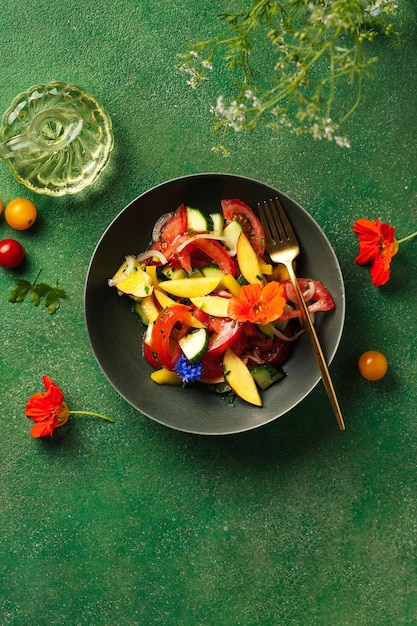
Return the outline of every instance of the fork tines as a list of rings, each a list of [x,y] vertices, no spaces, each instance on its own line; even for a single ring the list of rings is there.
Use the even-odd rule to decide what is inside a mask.
[[[294,237],[294,233],[285,211],[278,197],[276,197],[258,204],[261,222],[265,232],[266,236],[276,243],[288,240]]]

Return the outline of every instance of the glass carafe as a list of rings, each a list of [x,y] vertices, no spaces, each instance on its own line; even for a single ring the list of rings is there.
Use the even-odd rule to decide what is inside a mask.
[[[94,97],[77,87],[59,82],[35,86],[16,97],[8,110],[4,113],[1,133],[0,156],[7,160],[16,178],[34,192],[57,196],[77,193],[93,183],[108,162],[113,143],[111,120]]]

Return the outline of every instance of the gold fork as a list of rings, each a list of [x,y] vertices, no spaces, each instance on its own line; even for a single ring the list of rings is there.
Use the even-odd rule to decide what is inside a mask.
[[[319,368],[324,385],[340,429],[345,430],[345,424],[326,362],[317,334],[309,313],[293,267],[293,262],[300,252],[297,239],[280,200],[276,198],[258,204],[259,213],[266,238],[266,248],[273,262],[283,264],[287,270],[295,291],[304,322],[304,327],[311,344],[315,359]]]

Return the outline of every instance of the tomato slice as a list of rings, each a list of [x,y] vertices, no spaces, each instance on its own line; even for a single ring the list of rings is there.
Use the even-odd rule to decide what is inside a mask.
[[[209,342],[208,350],[201,359],[203,366],[203,374],[200,382],[209,383],[218,383],[224,381],[223,362],[223,354],[228,348],[233,346],[233,349],[237,355],[242,353],[246,344],[246,337],[243,331],[243,324],[232,320],[223,319],[221,321],[222,326],[218,333],[213,334]]]
[[[294,342],[284,340],[276,336],[270,338],[263,336],[258,332],[256,336],[248,338],[247,349],[245,353],[250,357],[248,362],[268,364],[278,367],[282,366],[288,359],[293,349]],[[292,329],[290,324],[288,324],[284,334],[288,336],[292,335]],[[253,359],[250,358],[252,354]]]
[[[178,258],[182,267],[189,273],[192,271],[192,263],[191,256],[194,251],[199,255],[202,253],[208,257],[226,274],[230,274],[234,277],[237,272],[235,263],[222,245],[217,240],[200,238],[191,240],[178,254]]]
[[[244,234],[247,236],[259,258],[263,258],[265,250],[265,234],[261,223],[259,219],[248,205],[239,199],[227,199],[221,201],[222,211],[227,223],[234,221],[239,222],[242,226]]]
[[[167,245],[172,244],[175,238],[185,233],[187,229],[187,216],[185,204],[181,204],[175,211],[172,216],[169,220],[165,225],[162,230],[160,238],[162,245]]]
[[[150,345],[144,342],[143,345],[143,356],[150,366],[154,368],[154,369],[158,369],[161,368],[161,364],[157,359],[153,350]]]
[[[297,278],[301,290],[307,303],[310,314],[322,311],[327,311],[332,310],[335,306],[334,302],[329,292],[321,282],[308,278]],[[297,304],[297,299],[295,290],[290,280],[283,280],[280,284],[284,287],[285,297],[287,301]],[[297,308],[291,311],[285,312],[279,319],[283,321],[302,316],[300,309]]]
[[[206,354],[207,358],[212,358],[222,354],[229,348],[234,345],[240,336],[243,328],[242,324],[228,318],[222,318],[222,324],[218,333],[213,334],[209,341],[209,342]]]
[[[155,353],[157,361],[164,367],[170,370],[173,370],[181,354],[181,350],[178,341],[179,336],[183,335],[188,328],[192,326],[192,308],[182,304],[174,304],[160,312],[152,327],[151,345],[152,351]],[[180,325],[181,329],[179,335],[175,339],[173,336],[173,330],[176,325]]]
[[[203,371],[202,375],[201,382],[208,384],[215,384],[224,381],[223,362],[223,355],[217,356],[219,357],[207,358],[205,354],[202,360],[203,367]]]
[[[223,322],[223,318],[213,316],[200,309],[193,304],[193,316],[198,320],[204,324],[209,332],[214,332],[218,333],[221,330]]]

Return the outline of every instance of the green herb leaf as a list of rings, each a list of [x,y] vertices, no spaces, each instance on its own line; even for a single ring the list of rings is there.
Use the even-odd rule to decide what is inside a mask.
[[[30,300],[34,306],[38,306],[40,304],[41,298],[37,291],[35,289],[31,289],[29,296]]]
[[[45,298],[44,303],[48,310],[48,313],[51,314],[55,313],[59,309],[60,305],[60,298],[66,298],[67,294],[62,289],[54,288],[50,288]]]
[[[50,287],[44,283],[39,283],[39,284],[32,286],[29,295],[31,301],[34,306],[39,306],[41,300],[46,294],[49,291]]]
[[[53,287],[45,283],[38,283],[37,281],[42,270],[40,270],[32,283],[24,279],[15,279],[15,286],[10,289],[9,296],[9,302],[14,303],[24,301],[29,292],[29,299],[34,306],[38,307],[42,300],[50,315],[54,313],[60,308],[60,299],[66,298],[67,296],[66,292],[57,286],[57,282]]]
[[[22,279],[15,279],[15,286],[10,289],[9,296],[9,302],[13,303],[18,302],[23,302],[32,285],[29,281]]]

